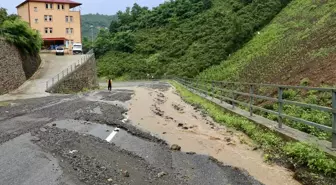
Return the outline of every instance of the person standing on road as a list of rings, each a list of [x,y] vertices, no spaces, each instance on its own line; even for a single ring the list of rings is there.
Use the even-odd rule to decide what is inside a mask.
[[[109,79],[108,82],[108,90],[111,91],[112,89],[112,79]]]

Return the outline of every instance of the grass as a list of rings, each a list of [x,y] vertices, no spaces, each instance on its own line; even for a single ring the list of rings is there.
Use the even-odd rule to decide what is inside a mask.
[[[334,19],[336,10],[336,1],[293,0],[290,4],[279,13],[268,26],[260,30],[260,34],[255,35],[245,46],[233,54],[227,59],[222,61],[220,65],[214,66],[206,70],[199,75],[199,79],[204,79],[264,83],[290,84],[295,85],[299,84],[301,79],[310,78],[312,85],[317,86],[321,84],[335,84],[335,78],[330,78],[334,72],[334,65],[332,65],[336,54],[335,44],[336,40],[335,34],[336,28]]]
[[[332,127],[332,114],[327,112],[293,105],[284,105],[283,109],[284,113],[291,116],[300,118],[320,124],[327,126]],[[331,103],[331,93],[314,91],[312,89],[311,91],[303,92],[296,90],[288,89],[290,90],[285,90],[283,95],[284,99],[299,102],[308,104],[312,104],[326,107],[330,107]],[[296,122],[291,120],[285,119],[283,120],[286,125],[299,130],[306,133],[313,135],[323,140],[327,140],[331,141],[331,132],[326,132],[315,127],[311,126],[298,122]],[[256,112],[256,114],[263,116],[271,120],[277,121],[277,116],[263,112]],[[264,108],[271,110],[278,111],[278,104],[276,103],[269,104],[265,105],[264,104]],[[301,85],[308,85],[309,81],[308,79],[304,79],[301,81]]]
[[[226,111],[221,107],[201,97],[194,94],[175,81],[169,81],[175,87],[177,91],[186,102],[201,108],[218,123],[222,124],[229,127],[234,128],[245,133],[258,144],[260,145],[264,152],[265,159],[271,161],[284,163],[291,166],[294,170],[296,174],[296,178],[305,184],[331,184],[336,181],[336,160],[328,156],[322,151],[315,146],[299,142],[287,142],[274,132],[263,128],[250,121],[245,118],[235,115]]]

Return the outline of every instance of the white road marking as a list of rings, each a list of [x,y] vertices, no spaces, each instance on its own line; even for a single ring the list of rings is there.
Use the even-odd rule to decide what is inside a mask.
[[[114,130],[106,139],[107,142],[111,142],[111,141],[120,130],[119,128],[115,128]]]

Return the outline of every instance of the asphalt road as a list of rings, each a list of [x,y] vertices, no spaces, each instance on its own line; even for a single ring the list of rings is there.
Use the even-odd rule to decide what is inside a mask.
[[[130,124],[127,116],[128,106],[124,103],[132,98],[133,91],[122,89],[110,91],[99,91],[75,95],[58,95],[40,98],[23,100],[17,100],[9,102],[0,102],[0,184],[7,185],[82,185],[124,184],[145,185],[149,184],[166,185],[182,184],[205,185],[244,185],[261,184],[243,170],[230,166],[222,164],[207,156],[185,153],[171,150],[166,142],[136,128]],[[167,88],[168,84],[157,82],[135,82],[124,86],[146,86],[150,88]],[[124,87],[120,83],[119,88]]]
[[[41,54],[42,63],[38,70],[33,76],[24,83],[17,89],[13,91],[8,94],[0,96],[0,101],[4,101],[29,98],[44,97],[49,95],[49,93],[46,93],[46,82],[68,68],[70,66],[74,64],[80,60],[84,55],[73,55],[57,56],[54,54]]]

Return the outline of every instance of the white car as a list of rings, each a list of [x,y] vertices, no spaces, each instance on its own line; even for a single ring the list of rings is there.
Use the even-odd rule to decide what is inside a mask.
[[[56,50],[56,55],[64,55],[64,48],[62,47],[57,47]]]
[[[80,43],[74,43],[73,47],[72,50],[73,48],[73,53],[74,55],[81,54],[83,53],[82,48],[82,44]]]

